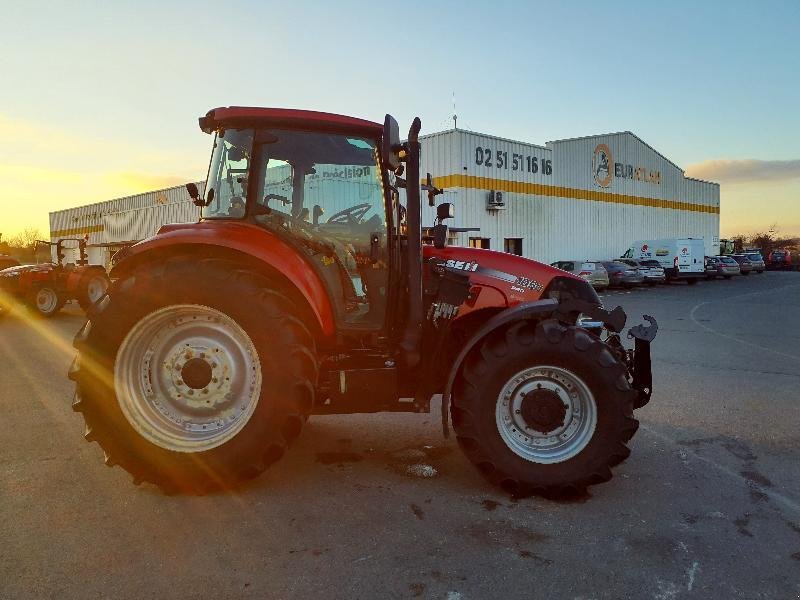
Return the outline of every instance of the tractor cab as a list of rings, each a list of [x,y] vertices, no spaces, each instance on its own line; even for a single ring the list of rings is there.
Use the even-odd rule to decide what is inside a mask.
[[[387,236],[392,217],[385,209],[384,176],[378,159],[377,139],[334,132],[303,131],[271,127],[260,129],[222,129],[217,132],[206,187],[213,200],[203,208],[203,219],[248,219],[284,239],[308,257],[329,288],[337,317],[348,325],[381,326],[385,315],[389,266]]]

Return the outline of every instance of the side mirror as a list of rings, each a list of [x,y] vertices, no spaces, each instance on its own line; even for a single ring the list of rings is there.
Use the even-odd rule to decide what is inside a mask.
[[[438,249],[442,249],[446,247],[447,243],[448,231],[448,226],[441,223],[434,226],[431,230],[433,241],[434,247]]]
[[[447,202],[446,203],[442,203],[437,206],[437,213],[436,217],[439,222],[443,221],[444,219],[455,218],[454,204]]]
[[[192,182],[185,184],[185,186],[190,196],[193,200],[197,200],[199,196],[199,192],[196,184]]]
[[[382,156],[385,168],[392,171],[397,170],[401,165],[399,150],[401,143],[398,122],[388,113],[385,117],[383,134],[382,151]]]

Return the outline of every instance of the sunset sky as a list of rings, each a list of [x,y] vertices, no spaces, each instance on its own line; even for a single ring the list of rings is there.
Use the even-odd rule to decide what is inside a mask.
[[[426,133],[450,127],[454,91],[460,127],[540,144],[548,140],[630,129],[693,176],[720,182],[722,236],[766,230],[776,224],[779,234],[800,234],[800,2],[684,2],[654,3],[576,2],[307,2],[154,2],[76,3],[0,2],[4,25],[0,46],[0,229],[4,240],[30,225],[48,232],[47,212],[204,178],[210,139],[199,131],[196,118],[212,107],[224,105],[287,106],[344,113],[381,121],[389,111],[404,125],[419,114]]]

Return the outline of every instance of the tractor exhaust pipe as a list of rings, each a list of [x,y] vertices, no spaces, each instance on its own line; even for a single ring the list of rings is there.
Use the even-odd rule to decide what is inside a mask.
[[[404,334],[400,345],[406,367],[412,367],[418,365],[421,359],[421,344],[423,313],[422,290],[422,249],[420,183],[420,164],[421,148],[418,138],[421,127],[421,120],[417,116],[412,123],[409,132],[407,146],[406,178],[407,184],[406,190],[407,206],[406,220],[407,226],[408,307],[407,318]]]

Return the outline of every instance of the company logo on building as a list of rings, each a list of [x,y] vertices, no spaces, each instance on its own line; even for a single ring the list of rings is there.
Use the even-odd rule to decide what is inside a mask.
[[[601,187],[607,188],[611,183],[613,174],[612,172],[613,158],[609,147],[605,144],[598,144],[594,151],[592,164],[593,176],[596,183]]]
[[[597,185],[604,188],[610,187],[614,178],[627,179],[660,185],[661,181],[660,171],[655,171],[644,168],[618,162],[614,162],[612,153],[608,145],[602,143],[597,145],[593,153],[592,170],[594,180]]]

